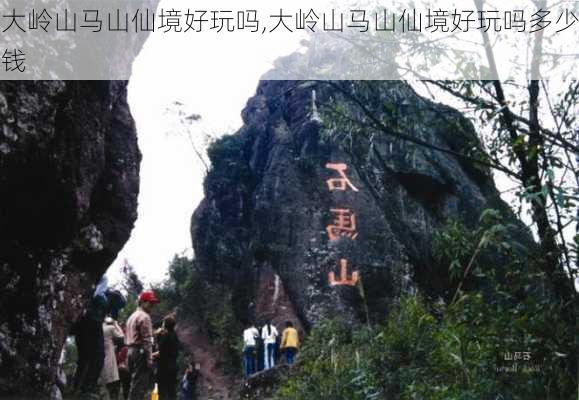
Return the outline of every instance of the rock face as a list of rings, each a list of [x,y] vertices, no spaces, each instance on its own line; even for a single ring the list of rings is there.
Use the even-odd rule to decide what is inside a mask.
[[[96,283],[128,239],[136,217],[140,155],[137,144],[136,131],[126,100],[126,81],[4,82],[0,84],[0,194],[0,364],[0,395],[29,395],[34,398],[45,396],[53,389],[56,366],[67,331],[81,313]]]
[[[274,368],[262,371],[252,376],[244,382],[241,391],[240,389],[239,399],[250,400],[274,399],[275,391],[279,384],[291,374],[291,367],[284,365],[279,365]]]
[[[487,208],[497,209],[507,218],[514,220],[506,204],[501,201],[489,171],[450,154],[417,146],[383,133],[375,133],[371,159],[356,147],[357,139],[349,143],[347,130],[333,133],[344,138],[339,147],[334,141],[325,139],[333,122],[328,110],[348,109],[350,115],[362,112],[335,86],[326,82],[262,81],[243,113],[244,126],[234,135],[221,139],[208,150],[213,166],[205,181],[205,197],[192,218],[192,236],[195,253],[208,281],[226,283],[233,293],[238,319],[254,317],[253,304],[276,304],[275,296],[260,283],[269,274],[279,277],[278,287],[287,293],[291,305],[283,318],[292,317],[307,328],[321,318],[340,316],[355,322],[383,319],[402,292],[418,290],[434,299],[449,297],[447,265],[437,265],[433,252],[433,237],[449,219],[458,219],[471,227],[475,227],[482,211]],[[387,124],[410,136],[456,152],[466,152],[478,139],[472,125],[456,110],[422,99],[407,84],[400,82],[341,82],[338,87],[364,91],[365,105],[384,121],[386,114],[393,115]],[[348,278],[353,270],[359,271],[362,286],[329,286],[328,274],[331,270],[339,277],[341,259],[347,260]],[[348,169],[343,172],[352,185],[333,180],[334,186],[345,185],[345,191],[331,190],[327,180],[340,178],[339,170],[326,167],[328,163],[344,163]],[[344,234],[339,240],[332,240],[327,228],[341,226],[342,230],[333,230],[331,234]],[[277,310],[271,307],[265,312],[257,312],[258,319]],[[396,108],[393,114],[386,105]]]

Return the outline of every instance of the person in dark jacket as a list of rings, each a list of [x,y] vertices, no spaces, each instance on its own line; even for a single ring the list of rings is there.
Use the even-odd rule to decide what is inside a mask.
[[[158,345],[157,360],[157,379],[159,395],[159,400],[176,400],[177,372],[177,359],[179,351],[179,342],[175,330],[176,321],[174,316],[168,316],[164,318],[162,328],[157,331],[157,341]]]
[[[126,306],[127,302],[125,297],[119,290],[113,289],[115,290],[108,290],[106,294],[108,300],[109,306],[109,316],[116,321],[120,320],[119,319],[119,314],[122,309]]]
[[[88,308],[84,314],[75,325],[74,332],[78,353],[77,368],[74,380],[74,391],[87,397],[91,395],[95,398],[98,394],[98,388],[97,383],[103,367],[105,358],[104,337],[102,326],[108,309],[108,300],[106,296],[106,292],[108,284],[106,277],[103,277],[97,286]]]
[[[198,375],[198,369],[196,365],[195,367],[193,362],[187,368],[183,377],[180,384],[180,395],[179,400],[194,400],[196,397],[196,383]]]

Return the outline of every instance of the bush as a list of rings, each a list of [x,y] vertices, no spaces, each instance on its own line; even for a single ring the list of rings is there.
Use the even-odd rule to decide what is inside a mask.
[[[240,135],[231,135],[223,137],[212,144],[207,151],[212,167],[205,180],[204,185],[211,188],[217,198],[221,194],[223,198],[231,191],[231,187],[236,187],[240,185],[245,187],[250,188],[255,184],[253,175],[244,151],[245,143],[244,137]]]
[[[242,327],[238,325],[233,309],[230,290],[220,285],[209,286],[201,277],[195,260],[176,255],[173,259],[169,267],[168,279],[157,290],[160,294],[161,303],[158,308],[168,311],[177,310],[179,320],[189,320],[194,321],[200,325],[212,343],[222,349],[225,357],[223,368],[230,372],[238,372],[241,368],[241,357],[238,348],[239,337],[237,333],[242,331]]]
[[[371,336],[369,331],[362,329],[353,332],[346,322],[336,319],[323,321],[314,327],[300,352],[299,358],[301,366],[298,372],[284,383],[277,393],[277,399],[350,399],[355,400],[380,398],[380,391],[376,387],[375,376],[368,374],[370,370],[367,355],[368,345],[371,341]]]
[[[548,312],[528,303],[519,310],[499,314],[496,305],[485,302],[480,294],[463,295],[452,307],[440,306],[436,313],[428,309],[421,297],[402,298],[400,306],[389,318],[387,324],[370,329],[364,328],[352,329],[336,320],[324,321],[314,327],[300,355],[300,367],[297,373],[286,381],[278,391],[277,398],[294,400],[335,399],[369,400],[382,398],[411,400],[418,399],[439,400],[446,399],[570,399],[574,394],[575,382],[557,356],[564,347],[563,341],[572,337],[569,329],[556,324],[559,335],[543,332],[557,318],[548,318]],[[518,372],[506,372],[503,353],[531,352],[531,361],[518,361]],[[444,312],[441,320],[436,317],[438,311]],[[529,323],[531,316],[539,319],[533,323]],[[534,371],[538,364],[541,371]]]
[[[409,400],[486,399],[570,399],[576,397],[577,379],[573,372],[573,364],[577,359],[574,328],[559,317],[562,305],[554,301],[543,274],[531,260],[520,259],[513,251],[501,225],[495,222],[484,224],[464,241],[466,229],[457,222],[452,222],[441,232],[437,242],[443,248],[434,250],[457,272],[449,274],[457,291],[452,302],[427,303],[418,295],[404,297],[382,325],[353,328],[338,320],[325,320],[314,327],[302,350],[299,370],[278,389],[277,398],[295,400],[336,399],[367,400],[380,398]],[[469,289],[458,290],[458,280],[475,280],[477,285],[463,285]],[[507,260],[504,265],[487,265],[488,260]],[[482,249],[498,257],[476,256]],[[464,272],[469,263],[474,277]],[[517,356],[531,359],[508,360]]]

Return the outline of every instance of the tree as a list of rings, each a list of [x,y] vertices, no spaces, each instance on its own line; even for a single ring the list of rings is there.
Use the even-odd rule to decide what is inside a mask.
[[[455,50],[462,41],[456,34],[439,41],[425,35],[366,34],[364,39],[341,34],[337,39],[313,37],[309,44],[310,54],[306,54],[300,64],[316,64],[316,58],[323,54],[329,60],[339,59],[336,53],[345,44],[358,53],[357,63],[378,72],[397,70],[399,76],[422,80],[425,88],[435,99],[446,98],[458,105],[478,125],[481,140],[471,141],[465,133],[465,146],[461,149],[451,148],[410,132],[401,124],[404,112],[402,103],[381,104],[379,111],[375,105],[380,103],[371,82],[322,81],[317,84],[330,86],[344,101],[325,106],[325,114],[333,139],[347,147],[356,139],[356,147],[365,146],[368,156],[378,160],[383,157],[373,146],[373,139],[379,134],[423,148],[452,155],[463,162],[490,169],[493,174],[506,176],[513,184],[512,191],[516,197],[515,210],[527,213],[539,246],[536,261],[543,271],[562,305],[565,318],[574,325],[577,297],[574,282],[578,275],[577,246],[579,187],[577,112],[579,108],[579,81],[566,81],[576,67],[574,56],[563,62],[565,43],[542,29],[530,34],[522,45],[527,47],[528,59],[514,59],[512,73],[519,72],[522,80],[502,80],[505,69],[501,69],[493,46],[499,39],[512,42],[519,39],[500,33],[492,37],[486,29],[479,29],[481,52],[476,52],[477,43],[468,41],[471,51]],[[435,80],[426,75],[426,71],[446,63],[455,67],[459,76],[478,76],[479,80]],[[530,11],[537,15],[555,5],[547,0],[528,0]],[[562,80],[559,85],[541,79],[545,70],[555,71]],[[488,1],[473,0],[479,14],[488,11]],[[457,126],[455,134],[460,136],[465,127]],[[334,66],[336,74],[346,67]]]
[[[125,259],[121,268],[121,272],[122,276],[121,286],[126,292],[129,297],[137,298],[144,288],[144,285],[138,275],[135,271],[133,265],[129,263],[128,259]]]
[[[529,36],[527,42],[529,58],[516,67],[526,75],[522,80],[503,80],[490,34],[481,28],[480,41],[484,56],[482,60],[475,60],[476,54],[457,52],[451,48],[414,37],[395,39],[396,45],[389,45],[390,55],[384,45],[372,52],[372,58],[399,69],[400,75],[422,80],[425,90],[438,100],[444,97],[475,121],[480,134],[480,140],[470,140],[466,127],[456,126],[454,134],[464,137],[464,146],[452,148],[410,131],[403,123],[405,112],[403,102],[384,102],[376,92],[374,82],[331,81],[313,81],[320,86],[329,86],[339,99],[321,108],[327,135],[345,150],[355,154],[365,150],[365,155],[357,157],[359,171],[363,171],[370,159],[386,165],[384,157],[373,144],[378,136],[388,137],[414,146],[452,155],[462,162],[471,164],[496,176],[503,175],[514,185],[510,190],[515,195],[514,208],[524,220],[528,221],[537,241],[538,249],[529,261],[540,268],[553,293],[561,316],[569,326],[576,327],[577,297],[574,281],[578,276],[577,246],[578,242],[579,166],[578,128],[576,117],[579,106],[579,81],[568,80],[577,64],[570,61],[566,70],[557,65],[559,55],[564,44],[540,30]],[[451,61],[465,75],[479,67],[486,79],[470,80],[438,80],[429,78],[424,72],[433,58],[440,62]],[[431,57],[417,66],[395,62],[395,57],[408,54],[413,50]],[[543,80],[543,71],[559,68],[560,83]],[[353,45],[362,52],[375,49],[376,37],[369,36],[366,43]],[[529,1],[535,10],[546,10],[552,5],[546,0]],[[576,358],[570,353],[566,358],[570,370],[576,370]],[[477,11],[484,12],[487,3],[481,0],[475,0]],[[419,52],[426,45],[437,48],[429,53]],[[352,40],[346,36],[342,38],[351,45]]]
[[[209,169],[209,161],[205,150],[216,138],[207,132],[199,131],[195,132],[195,124],[199,123],[202,119],[201,115],[193,113],[187,112],[184,104],[178,101],[174,101],[171,106],[165,110],[165,114],[171,117],[173,123],[168,129],[166,133],[182,135],[187,138],[194,153],[205,169],[206,174]]]

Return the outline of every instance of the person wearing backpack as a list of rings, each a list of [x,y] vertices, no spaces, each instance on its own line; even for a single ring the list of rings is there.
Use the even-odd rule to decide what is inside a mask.
[[[102,326],[105,319],[108,308],[108,300],[106,293],[108,286],[107,276],[103,276],[97,286],[87,309],[80,319],[75,323],[74,332],[78,355],[77,362],[77,367],[74,379],[73,388],[74,392],[86,398],[98,398],[98,382],[105,359],[105,351],[103,327]]]
[[[267,370],[275,366],[275,355],[276,341],[279,334],[278,331],[274,325],[272,325],[270,320],[267,320],[265,325],[261,328],[261,336],[264,342],[264,369]]]

